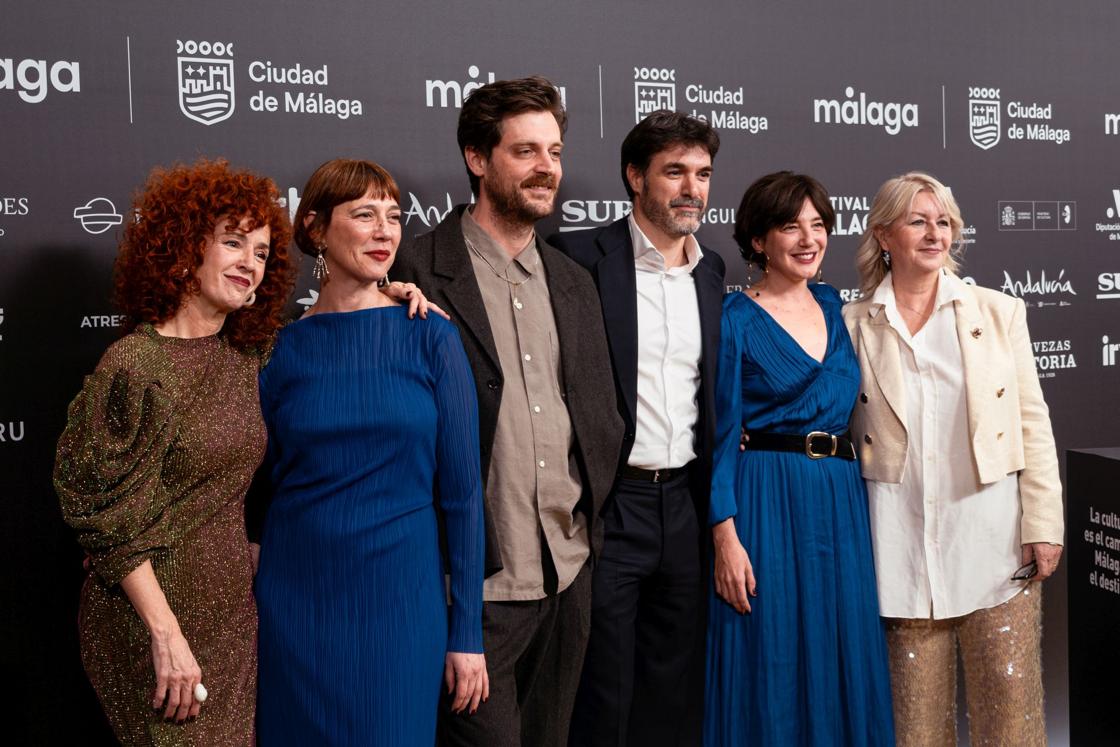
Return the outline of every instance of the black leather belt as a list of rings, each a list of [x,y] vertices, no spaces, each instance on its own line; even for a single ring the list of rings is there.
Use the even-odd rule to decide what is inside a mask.
[[[688,466],[676,468],[668,468],[653,470],[634,467],[628,465],[621,468],[619,475],[623,478],[647,482],[658,483],[663,483],[682,475],[686,474],[688,470]]]
[[[832,456],[848,460],[856,460],[856,453],[849,432],[837,435],[819,431],[814,431],[804,435],[799,435],[772,433],[749,433],[749,439],[746,444],[746,448],[752,450],[781,451],[803,453],[811,459],[820,459]]]

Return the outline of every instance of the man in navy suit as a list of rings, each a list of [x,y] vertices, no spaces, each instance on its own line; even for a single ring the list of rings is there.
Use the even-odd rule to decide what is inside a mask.
[[[718,134],[704,121],[665,109],[651,114],[631,130],[621,146],[621,177],[634,206],[631,215],[596,231],[570,232],[549,241],[587,269],[596,281],[610,348],[618,403],[625,427],[616,482],[602,513],[606,539],[593,576],[591,633],[570,734],[570,745],[692,745],[700,742],[707,562],[704,558],[715,420],[713,395],[725,267],[718,253],[702,248],[694,237],[706,208],[712,164],[719,146]]]

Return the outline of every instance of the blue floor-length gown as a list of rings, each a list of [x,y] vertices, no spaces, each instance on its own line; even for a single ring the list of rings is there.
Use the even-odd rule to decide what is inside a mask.
[[[264,527],[256,593],[260,619],[258,733],[260,744],[432,746],[446,651],[480,652],[484,544],[476,397],[471,371],[455,327],[442,319],[408,320],[404,306],[312,315],[281,330],[271,360],[260,376],[260,395],[270,443],[268,460],[273,492]],[[448,609],[437,526],[436,502],[445,519],[452,606]]]
[[[814,460],[801,453],[739,449],[740,431],[795,434],[819,431],[845,432],[860,386],[858,365],[840,311],[838,291],[822,283],[809,286],[824,313],[829,340],[823,363],[815,360],[759,305],[738,291],[724,297],[717,391],[717,435],[710,517],[713,524],[733,515],[738,536],[750,558],[758,586],[751,613],[741,615],[712,592],[708,633],[705,746],[892,745],[894,740],[888,665],[878,606],[865,487],[856,461],[833,458]]]

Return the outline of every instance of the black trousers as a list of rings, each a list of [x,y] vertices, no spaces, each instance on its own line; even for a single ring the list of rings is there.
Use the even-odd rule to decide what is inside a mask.
[[[445,687],[441,700],[437,731],[437,744],[461,747],[566,747],[568,740],[568,730],[590,628],[592,573],[586,564],[566,590],[539,600],[520,602],[485,602],[483,608],[483,640],[490,685],[490,698],[472,715],[451,713]]]
[[[686,475],[662,484],[620,479],[604,517],[605,543],[593,575],[592,630],[578,693],[569,742],[572,747],[686,745],[699,744],[701,710],[696,707],[697,662],[702,660],[704,599],[699,526]]]

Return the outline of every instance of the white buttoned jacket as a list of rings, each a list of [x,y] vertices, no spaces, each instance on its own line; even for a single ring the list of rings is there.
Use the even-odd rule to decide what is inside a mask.
[[[954,308],[964,370],[972,465],[959,465],[960,469],[972,468],[980,484],[991,484],[1017,471],[1022,505],[1021,543],[1045,542],[1062,544],[1064,528],[1061,486],[1055,445],[1048,410],[1038,381],[1023,301],[993,290],[968,285],[949,272],[942,279],[958,284],[963,291]],[[900,484],[907,453],[907,426],[899,334],[888,324],[882,304],[871,302],[870,295],[843,308],[843,316],[857,354],[861,375],[860,395],[853,414],[852,427],[864,479]]]

